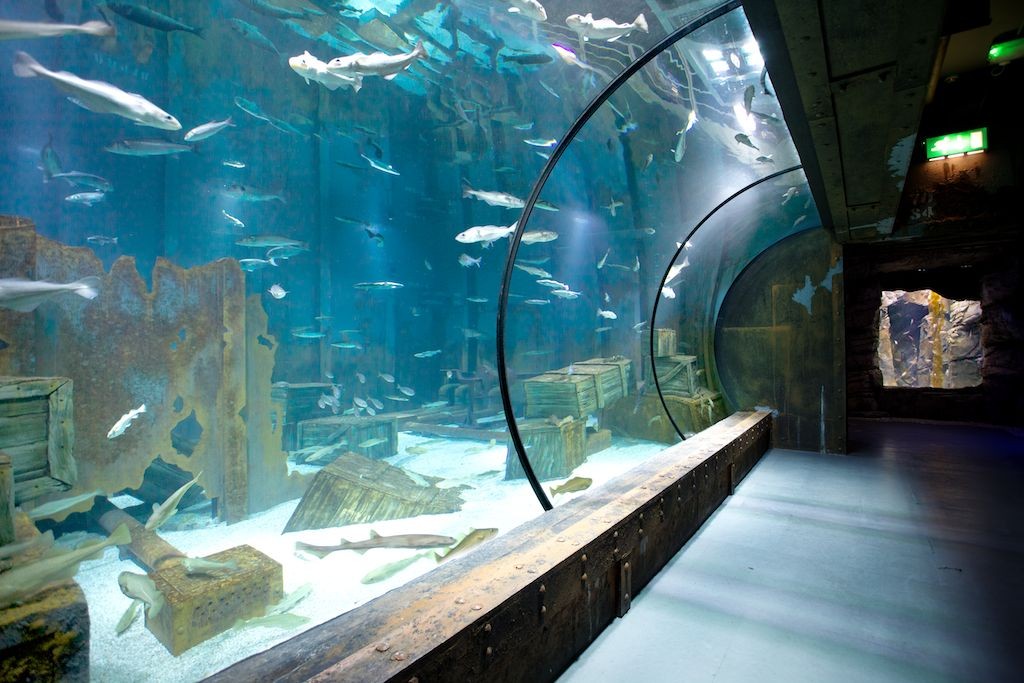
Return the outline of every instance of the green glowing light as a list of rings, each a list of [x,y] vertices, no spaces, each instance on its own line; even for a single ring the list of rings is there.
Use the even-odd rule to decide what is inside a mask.
[[[1023,37],[992,44],[988,52],[988,61],[991,63],[1003,63],[1024,56],[1024,37]]]
[[[926,139],[926,155],[929,160],[949,156],[981,151],[987,149],[987,127],[969,131],[950,134]]]

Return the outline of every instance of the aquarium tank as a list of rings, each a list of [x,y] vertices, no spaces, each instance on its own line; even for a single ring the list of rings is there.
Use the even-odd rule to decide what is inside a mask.
[[[216,0],[8,1],[0,11],[0,361],[0,631],[19,655],[3,664],[5,676],[123,681],[195,681],[345,612],[581,495],[741,409],[779,409],[770,395],[746,395],[716,325],[733,289],[762,251],[821,226],[767,70],[739,3],[494,0]],[[814,278],[801,274],[779,297],[789,316],[811,316],[842,263],[825,259]],[[49,641],[75,642],[56,658]]]

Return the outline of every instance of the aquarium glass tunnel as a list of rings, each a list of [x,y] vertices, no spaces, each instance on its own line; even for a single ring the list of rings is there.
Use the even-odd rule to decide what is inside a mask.
[[[827,387],[814,385],[799,405],[782,405],[767,367],[759,330],[784,328],[817,311],[840,265],[815,242],[820,221],[761,54],[738,2],[423,0],[138,0],[121,2],[9,0],[0,7],[0,514],[0,647],[18,647],[18,658],[2,657],[0,677],[132,681],[196,681],[343,614],[602,484],[739,410],[774,409],[795,436],[815,443]],[[766,273],[814,271],[800,290],[767,287]]]

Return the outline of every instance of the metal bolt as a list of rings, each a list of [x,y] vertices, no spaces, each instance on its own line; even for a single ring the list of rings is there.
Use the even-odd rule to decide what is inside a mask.
[[[581,577],[581,581],[585,583],[588,579],[588,577],[586,573],[583,573]]]
[[[581,559],[582,562],[586,562],[587,560],[587,556],[584,552],[584,554],[582,554]]]
[[[539,588],[539,592],[542,594],[546,592],[546,586],[543,584],[541,584]]]
[[[542,615],[546,613],[546,606],[542,605],[540,609],[540,612]]]
[[[493,653],[493,648],[490,646],[488,646],[485,651],[486,656],[491,656]]]
[[[485,624],[484,629],[483,629],[485,633],[489,633],[492,631],[492,627],[490,623],[486,623],[488,624]]]

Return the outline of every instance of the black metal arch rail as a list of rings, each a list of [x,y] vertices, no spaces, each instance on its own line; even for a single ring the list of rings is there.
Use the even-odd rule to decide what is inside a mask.
[[[529,461],[514,417],[507,374],[504,337],[509,290],[517,254],[525,228],[541,192],[549,177],[568,145],[596,112],[623,84],[661,53],[692,32],[742,6],[741,0],[730,0],[671,33],[617,75],[590,103],[563,136],[555,147],[537,179],[526,201],[511,242],[500,290],[496,329],[496,346],[499,387],[509,430],[509,435],[526,476],[543,510],[551,510],[553,506],[543,489]]]
[[[651,333],[648,337],[651,366],[651,373],[659,399],[670,423],[682,440],[686,439],[682,431],[675,422],[661,389],[654,361],[654,336],[653,332],[659,304],[662,298],[662,291],[666,285],[669,273],[687,244],[700,228],[720,210],[739,196],[767,181],[795,171],[801,170],[803,166],[799,164],[772,173],[756,180],[738,190],[718,204],[699,221],[679,244],[664,273],[656,290],[654,303],[651,314]]]

